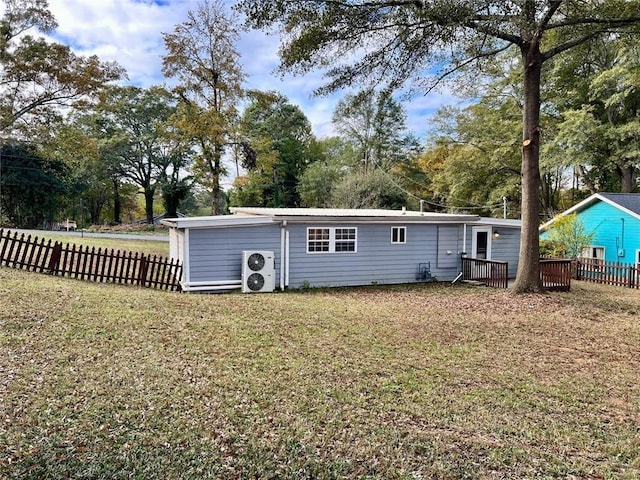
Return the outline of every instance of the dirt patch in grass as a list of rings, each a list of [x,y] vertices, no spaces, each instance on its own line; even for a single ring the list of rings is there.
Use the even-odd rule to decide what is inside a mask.
[[[524,297],[489,289],[438,285],[330,290],[258,295],[188,295],[78,282],[5,269],[0,269],[0,464],[0,476],[8,478],[408,478],[637,478],[640,474],[640,386],[640,325],[640,292],[579,283],[568,293]]]

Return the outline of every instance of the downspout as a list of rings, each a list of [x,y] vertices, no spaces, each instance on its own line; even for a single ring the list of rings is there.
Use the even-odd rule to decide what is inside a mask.
[[[466,250],[467,232],[467,225],[465,222],[463,225],[463,243],[462,254],[466,254]]]
[[[287,232],[286,227],[287,223],[285,219],[281,223],[280,254],[280,273],[279,278],[280,282],[280,290],[283,291],[285,287],[285,275],[286,263],[285,259],[286,251],[286,238]]]
[[[290,273],[289,269],[290,263],[290,233],[287,229],[286,234],[286,240],[285,245],[286,243],[285,250],[286,254],[285,275],[285,287],[288,288],[289,286]]]
[[[190,274],[190,247],[189,249],[190,241],[190,228],[185,228],[183,240],[183,254],[184,258],[183,265],[183,276],[182,283],[187,284],[191,282]]]
[[[467,225],[465,222],[463,225],[463,245],[462,252],[459,252],[459,264],[460,266],[458,274],[454,280],[453,279],[452,284],[454,284],[462,278],[463,274],[463,262],[462,258],[467,255],[466,254],[466,245],[467,229]]]

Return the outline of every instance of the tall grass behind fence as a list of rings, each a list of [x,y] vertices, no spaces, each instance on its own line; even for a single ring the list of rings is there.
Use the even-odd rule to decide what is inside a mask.
[[[577,262],[576,271],[576,278],[580,280],[603,284],[639,289],[640,287],[640,265],[608,262],[599,259],[583,258],[579,258]]]
[[[166,258],[105,248],[86,247],[59,243],[28,235],[7,231],[0,229],[0,265],[30,271],[74,278],[82,280],[134,285],[176,291],[181,291],[179,281],[183,269],[180,263]]]

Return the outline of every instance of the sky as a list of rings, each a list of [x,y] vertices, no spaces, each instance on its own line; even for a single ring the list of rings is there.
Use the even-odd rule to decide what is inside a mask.
[[[123,83],[145,87],[167,84],[161,72],[161,59],[165,52],[162,33],[172,32],[174,26],[185,20],[188,10],[196,11],[198,0],[49,0],[49,8],[60,25],[52,35],[53,40],[68,45],[77,53],[83,55],[97,55],[102,61],[116,61],[127,70],[129,79]],[[268,35],[260,31],[251,31],[244,33],[237,47],[241,54],[244,71],[247,76],[245,88],[278,91],[288,97],[290,102],[299,106],[312,124],[315,135],[320,138],[332,135],[334,131],[331,121],[331,116],[337,102],[347,92],[340,92],[328,97],[313,97],[313,91],[324,83],[322,72],[314,72],[301,77],[288,75],[283,78],[275,72],[279,61],[277,52],[279,43],[277,34]],[[440,105],[456,103],[455,97],[448,91],[415,97],[410,102],[403,103],[408,115],[408,129],[420,137],[424,137],[429,127],[429,118]]]

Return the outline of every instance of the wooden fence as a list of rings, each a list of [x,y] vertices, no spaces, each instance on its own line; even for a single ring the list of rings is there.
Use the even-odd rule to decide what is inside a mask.
[[[490,287],[507,288],[508,282],[508,263],[503,261],[495,261],[475,258],[463,257],[462,260],[463,280],[480,282]]]
[[[0,229],[0,265],[30,271],[74,278],[82,280],[134,285],[176,291],[182,291],[179,282],[183,268],[178,262],[156,256],[148,256],[144,254],[98,248],[98,249],[55,242],[25,235]]]
[[[585,258],[579,258],[575,270],[575,275],[578,280],[588,281],[603,284],[640,289],[640,265],[609,262],[597,259]]]

